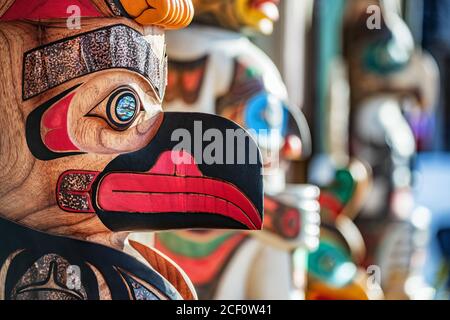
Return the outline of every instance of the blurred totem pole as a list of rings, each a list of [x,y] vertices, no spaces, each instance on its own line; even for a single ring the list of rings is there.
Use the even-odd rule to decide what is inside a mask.
[[[358,221],[369,249],[366,265],[378,265],[381,269],[381,282],[387,298],[407,298],[404,287],[412,266],[412,258],[416,250],[413,237],[415,231],[410,219],[414,209],[414,202],[411,192],[413,180],[411,166],[417,147],[416,138],[407,119],[407,115],[418,114],[433,106],[437,91],[438,73],[434,60],[427,54],[416,48],[410,31],[397,10],[394,1],[368,0],[360,1],[350,0],[348,4],[343,26],[344,57],[346,61],[350,93],[349,154],[365,161],[371,166],[373,177],[373,186]]]
[[[180,264],[191,278],[202,299],[278,299],[303,298],[305,289],[307,251],[316,248],[318,242],[320,217],[318,201],[319,191],[314,185],[286,185],[286,174],[290,161],[306,157],[309,152],[309,130],[298,108],[290,106],[286,88],[274,63],[246,37],[245,32],[271,33],[279,14],[276,0],[199,0],[193,1],[195,9],[194,25],[184,31],[168,33],[169,75],[165,106],[166,110],[207,112],[223,116],[236,122],[248,130],[258,143],[264,159],[265,207],[264,234],[235,232],[186,231],[158,234],[155,247]]]
[[[316,1],[314,8],[314,40],[317,44],[310,50],[314,53],[312,58],[313,62],[308,78],[314,98],[311,103],[314,107],[313,115],[314,127],[314,157],[310,163],[308,173],[311,182],[320,186],[321,192],[319,199],[321,210],[321,236],[318,250],[311,252],[309,256],[309,265],[307,299],[339,300],[354,299],[362,300],[383,298],[383,293],[377,281],[373,281],[362,265],[366,256],[366,248],[362,234],[354,222],[365,202],[372,183],[370,167],[363,161],[350,155],[348,150],[349,90],[344,64],[341,57],[341,24],[346,1],[341,1]]]

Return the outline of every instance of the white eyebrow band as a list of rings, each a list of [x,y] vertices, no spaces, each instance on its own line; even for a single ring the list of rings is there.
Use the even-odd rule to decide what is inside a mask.
[[[29,51],[24,54],[23,78],[23,99],[27,100],[68,81],[96,72],[109,69],[120,68],[136,72],[145,77],[151,84],[158,98],[163,99],[166,85],[167,73],[167,59],[165,55],[158,57],[149,42],[145,40],[141,33],[123,24],[118,24],[57,41]]]

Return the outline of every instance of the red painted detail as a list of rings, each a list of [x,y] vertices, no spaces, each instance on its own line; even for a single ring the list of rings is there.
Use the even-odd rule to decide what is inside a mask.
[[[67,12],[70,6],[75,5],[79,7],[81,11],[81,17],[101,17],[101,14],[91,2],[90,0],[16,0],[0,19],[5,21],[10,20],[31,19],[35,20],[42,19],[67,18],[71,17],[74,13],[72,12]]]
[[[68,119],[67,121],[69,106],[74,96],[74,92],[61,100],[54,105],[45,112],[42,119],[42,124],[47,131],[44,136],[43,139],[44,144],[52,151],[56,152],[79,151],[79,150],[72,142],[69,137],[68,130]]]
[[[264,196],[264,210],[265,214],[264,225],[263,229],[270,231],[274,231],[274,217],[279,206],[279,204],[268,196]]]
[[[258,8],[262,5],[266,3],[273,3],[277,5],[279,4],[280,0],[250,0],[250,6],[254,8]]]
[[[175,71],[170,70],[168,71],[167,84],[167,89],[170,88],[171,88],[172,91],[172,87],[173,88],[177,85],[178,77],[178,73]]]
[[[288,159],[300,159],[302,152],[302,143],[300,137],[299,137],[295,135],[291,135],[287,136],[283,145],[281,152],[284,157]]]
[[[297,209],[283,205],[282,205],[275,200],[265,195],[264,200],[265,213],[264,228],[265,229],[286,238],[292,239],[297,237],[300,233],[301,229],[301,213]]]
[[[204,69],[195,69],[197,70],[193,70],[185,71],[182,78],[183,88],[187,90],[189,92],[193,92],[197,90],[202,79],[204,73]]]
[[[102,210],[112,212],[157,213],[168,213],[172,212],[216,214],[231,218],[245,225],[250,229],[262,229],[262,220],[257,210],[252,203],[237,187],[230,183],[203,176],[191,155],[185,152],[183,159],[191,161],[186,163],[174,164],[170,150],[161,155],[154,167],[147,173],[108,173],[101,181],[98,188],[97,203]]]
[[[186,273],[192,281],[194,285],[198,286],[205,285],[217,279],[219,272],[223,269],[226,262],[230,256],[246,237],[246,234],[238,233],[225,241],[218,249],[208,256],[203,258],[193,258],[176,254],[164,247],[162,243],[157,240],[156,246],[159,250],[177,263]]]
[[[301,222],[300,216],[300,212],[294,209],[290,209],[282,215],[281,221],[282,229],[282,233],[286,236],[290,238],[294,238],[299,236],[300,232]]]
[[[91,195],[92,186],[96,179],[100,173],[93,171],[74,170],[70,170],[63,173],[59,178],[57,184],[57,193],[56,197],[58,205],[61,209],[68,212],[79,213],[95,213],[95,210],[93,209]],[[63,205],[59,196],[60,193],[71,195],[80,195],[84,196],[88,199],[89,205],[89,210],[76,210],[63,206]],[[87,185],[85,189],[81,190],[76,190],[75,188],[71,189],[62,189],[62,183],[66,177],[71,175],[88,175],[92,177],[91,182]]]
[[[153,174],[166,175],[183,176],[198,177],[202,177],[203,175],[196,164],[194,158],[188,153],[184,151],[170,151],[164,153],[160,155],[159,159],[149,172],[149,173]]]
[[[271,211],[273,212],[278,209],[279,206],[277,202],[269,197],[267,196],[265,196],[264,199],[264,206],[266,211]]]
[[[328,209],[328,211],[332,214],[334,218],[337,218],[343,209],[343,205],[342,204],[336,197],[331,194],[326,192],[322,192],[319,197],[319,202],[321,207],[324,208]]]

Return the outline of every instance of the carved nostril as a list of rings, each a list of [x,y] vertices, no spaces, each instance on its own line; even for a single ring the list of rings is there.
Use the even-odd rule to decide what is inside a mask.
[[[95,212],[92,206],[91,198],[90,194],[92,189],[93,184],[98,176],[100,172],[88,171],[82,171],[72,170],[63,173],[60,177],[57,186],[57,192],[56,196],[58,205],[64,211],[76,213],[93,213]]]

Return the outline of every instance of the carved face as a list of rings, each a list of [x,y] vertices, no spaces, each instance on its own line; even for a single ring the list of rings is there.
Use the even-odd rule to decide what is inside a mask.
[[[201,157],[207,143],[200,141],[200,157],[185,150],[177,152],[182,162],[175,162],[172,151],[179,140],[172,140],[172,134],[177,128],[194,134],[195,122],[201,123],[204,130],[214,129],[221,133],[238,127],[227,120],[213,116],[197,114],[163,114],[161,108],[166,80],[166,64],[163,32],[158,28],[145,28],[127,19],[117,18],[83,19],[82,30],[71,30],[61,26],[61,22],[46,23],[0,22],[1,35],[0,50],[5,66],[0,76],[0,98],[3,117],[0,124],[2,131],[0,161],[2,165],[0,194],[1,214],[8,218],[42,230],[56,233],[83,236],[101,232],[196,227],[230,227],[256,229],[261,227],[262,198],[261,167],[259,156],[256,164],[204,164]],[[202,136],[195,136],[192,141],[202,140]],[[236,175],[241,170],[247,174]]]
[[[194,0],[195,14],[195,20],[204,23],[218,25],[222,27],[238,30],[246,27],[268,35],[273,32],[273,24],[278,20],[279,14],[278,8],[279,0]]]

